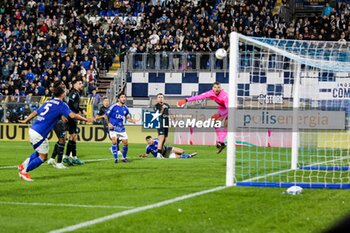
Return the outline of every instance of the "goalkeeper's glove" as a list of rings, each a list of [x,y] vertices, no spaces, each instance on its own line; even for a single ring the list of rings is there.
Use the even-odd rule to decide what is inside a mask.
[[[177,107],[182,107],[186,104],[187,100],[188,99],[182,99],[184,100],[179,100],[177,103]]]

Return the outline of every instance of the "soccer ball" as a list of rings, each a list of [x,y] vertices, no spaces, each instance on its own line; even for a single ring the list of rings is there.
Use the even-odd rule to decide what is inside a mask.
[[[225,58],[227,55],[227,51],[223,48],[218,48],[220,49],[216,50],[215,54],[216,58],[221,60]]]
[[[288,188],[286,192],[286,194],[297,195],[302,193],[303,190],[304,189],[299,186],[292,186]]]

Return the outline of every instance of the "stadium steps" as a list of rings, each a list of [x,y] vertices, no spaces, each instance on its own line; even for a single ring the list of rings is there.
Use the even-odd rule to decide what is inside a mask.
[[[110,88],[110,84],[113,80],[114,79],[115,73],[110,71],[110,72],[102,74],[100,74],[99,80],[97,84],[98,90],[99,90],[99,94],[105,96],[106,94],[106,90]]]
[[[282,4],[282,0],[277,0],[274,8],[272,11],[273,15],[276,15],[279,11],[280,7],[281,9]]]
[[[112,82],[114,78],[114,77],[120,68],[120,59],[119,55],[116,55],[114,58],[112,66],[110,68],[108,73],[106,73],[100,74],[98,85],[99,93],[103,95],[106,95],[106,90],[109,89],[111,81]]]

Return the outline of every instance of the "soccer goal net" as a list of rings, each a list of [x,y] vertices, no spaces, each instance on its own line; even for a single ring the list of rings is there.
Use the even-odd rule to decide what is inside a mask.
[[[350,188],[350,156],[349,152],[350,144],[349,122],[350,104],[350,44],[345,42],[285,40],[247,37],[233,32],[230,39],[230,67],[229,103],[230,111],[228,124],[227,157],[227,172],[226,185],[274,187],[286,187],[297,185],[306,188]]]

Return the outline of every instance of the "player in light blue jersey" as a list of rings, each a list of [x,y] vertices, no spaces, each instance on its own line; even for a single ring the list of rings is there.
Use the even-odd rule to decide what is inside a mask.
[[[93,118],[86,119],[78,114],[74,113],[70,110],[68,106],[63,100],[65,98],[66,94],[65,88],[59,86],[55,86],[53,93],[55,98],[46,102],[39,108],[35,111],[30,114],[25,120],[18,122],[23,123],[27,123],[32,119],[37,116],[36,120],[31,126],[29,130],[30,143],[31,143],[35,151],[22,163],[18,166],[20,179],[21,178],[26,181],[33,181],[30,177],[28,172],[40,166],[47,158],[49,150],[49,146],[47,136],[61,118],[63,116],[67,118],[68,116],[76,119],[89,122],[93,122]]]
[[[123,145],[122,160],[124,162],[128,162],[127,158],[128,146],[128,136],[125,129],[124,124],[125,119],[129,122],[136,123],[135,119],[132,119],[128,109],[125,105],[126,101],[126,96],[123,92],[117,96],[117,103],[110,106],[107,111],[105,115],[107,116],[107,121],[109,130],[109,134],[112,142],[112,151],[115,159],[115,163],[118,163],[118,141],[121,140]]]
[[[146,139],[148,145],[146,147],[146,154],[147,154],[151,153],[154,157],[159,159],[166,158],[191,158],[198,154],[195,152],[190,154],[186,154],[184,150],[180,148],[175,147],[167,146],[164,145],[162,149],[162,154],[159,153],[159,149],[158,147],[159,143],[160,143],[158,138],[152,138],[152,136],[147,136]]]

